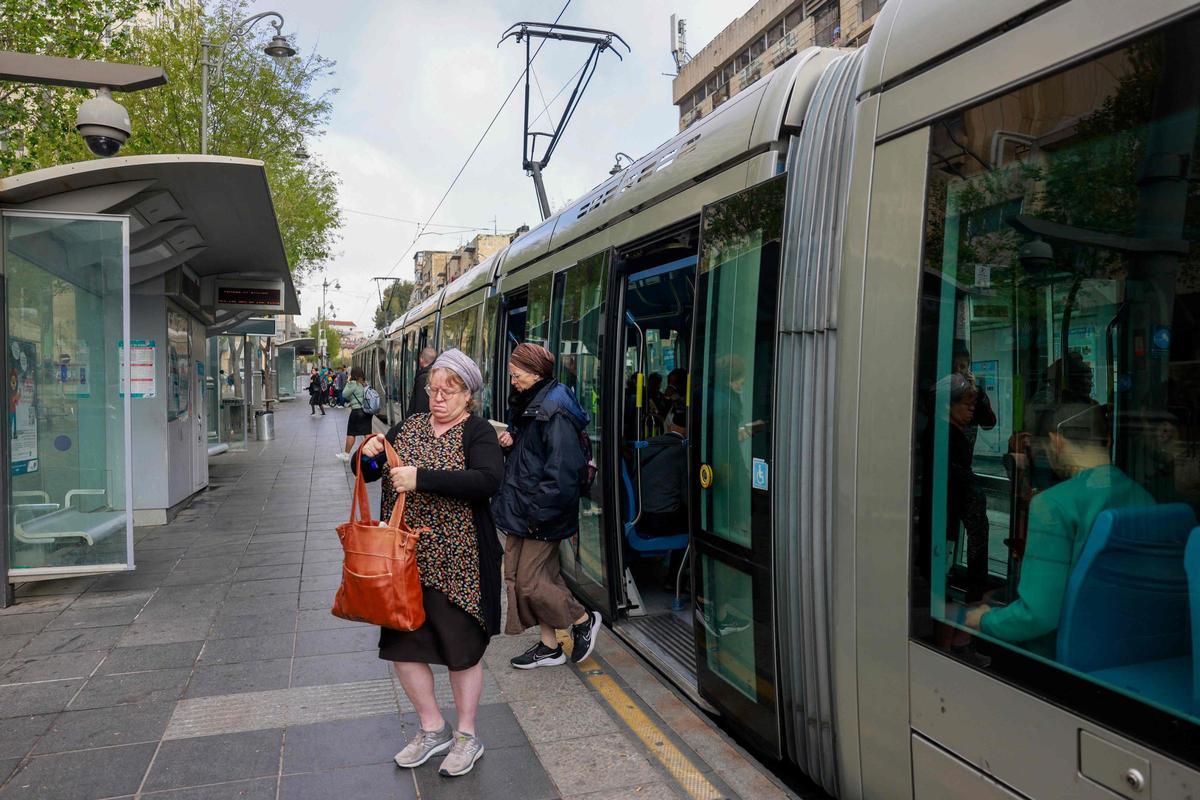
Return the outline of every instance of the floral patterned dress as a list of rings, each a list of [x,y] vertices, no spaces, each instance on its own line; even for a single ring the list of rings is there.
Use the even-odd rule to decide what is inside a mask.
[[[478,545],[471,503],[467,501],[427,492],[409,492],[404,518],[411,527],[429,527],[418,541],[416,556],[422,585],[440,591],[455,605],[475,619],[481,627],[485,627],[482,608]],[[429,414],[416,414],[404,422],[392,443],[403,463],[420,469],[461,470],[466,468],[463,442],[464,420],[439,437],[434,435]],[[381,519],[389,519],[398,495],[388,478],[382,482],[382,500]]]

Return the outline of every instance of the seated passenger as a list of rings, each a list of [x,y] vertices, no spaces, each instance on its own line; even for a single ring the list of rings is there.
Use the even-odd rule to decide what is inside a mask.
[[[984,603],[968,611],[966,624],[996,638],[1018,644],[1047,657],[1054,658],[1056,635],[1068,579],[1099,513],[1108,509],[1152,505],[1156,502],[1149,493],[1109,461],[1110,430],[1107,407],[1085,403],[1068,403],[1059,405],[1048,418],[1045,433],[1051,468],[1063,481],[1032,498],[1029,510],[1028,535],[1016,600],[1008,606],[993,609]]]
[[[679,409],[668,418],[666,434],[651,438],[639,453],[641,465],[641,500],[642,514],[637,526],[638,533],[647,538],[677,535],[688,531],[687,496],[687,478],[686,413]]]

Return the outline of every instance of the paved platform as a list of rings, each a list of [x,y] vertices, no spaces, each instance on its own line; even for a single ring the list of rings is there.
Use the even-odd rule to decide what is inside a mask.
[[[332,454],[341,446],[346,411],[310,418],[307,405],[284,403],[276,416],[276,440],[210,459],[211,485],[168,526],[137,530],[135,573],[27,584],[18,590],[18,604],[0,613],[0,799],[85,800],[104,798],[171,798],[175,800],[353,798],[571,798],[664,800],[668,798],[781,798],[793,796],[606,631],[592,657],[581,664],[527,671],[511,670],[506,660],[533,642],[535,634],[495,637],[486,655],[484,694],[477,727],[487,752],[470,775],[447,780],[436,773],[438,758],[416,770],[399,770],[391,759],[418,726],[411,707],[376,649],[377,628],[335,619],[328,611],[339,580],[341,553],[333,528],[348,515],[351,485],[347,469]],[[438,694],[451,710],[448,681],[439,674]]]

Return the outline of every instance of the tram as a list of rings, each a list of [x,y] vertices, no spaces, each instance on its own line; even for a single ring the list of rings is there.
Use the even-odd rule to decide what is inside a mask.
[[[421,347],[459,348],[475,356],[486,374],[480,413],[505,419],[507,355],[519,341],[540,342],[557,354],[559,374],[587,410],[601,474],[581,504],[579,533],[561,547],[562,567],[576,594],[603,614],[611,629],[762,757],[796,765],[835,796],[849,798],[1191,798],[1200,796],[1200,171],[1200,4],[1183,0],[993,0],[891,0],[862,50],[808,49],[430,298],[355,352],[355,360],[386,393],[376,430],[401,420]],[[670,433],[680,442],[674,477],[646,457]],[[662,500],[682,495],[674,515]]]

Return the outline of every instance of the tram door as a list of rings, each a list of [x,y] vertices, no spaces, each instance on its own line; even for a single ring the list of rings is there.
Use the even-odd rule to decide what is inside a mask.
[[[768,752],[779,753],[780,733],[777,691],[775,627],[772,600],[772,420],[775,374],[776,313],[785,185],[782,175],[704,208],[696,296],[697,323],[692,361],[690,438],[696,489],[693,516],[694,629],[697,679],[701,696],[722,712],[727,722]]]

